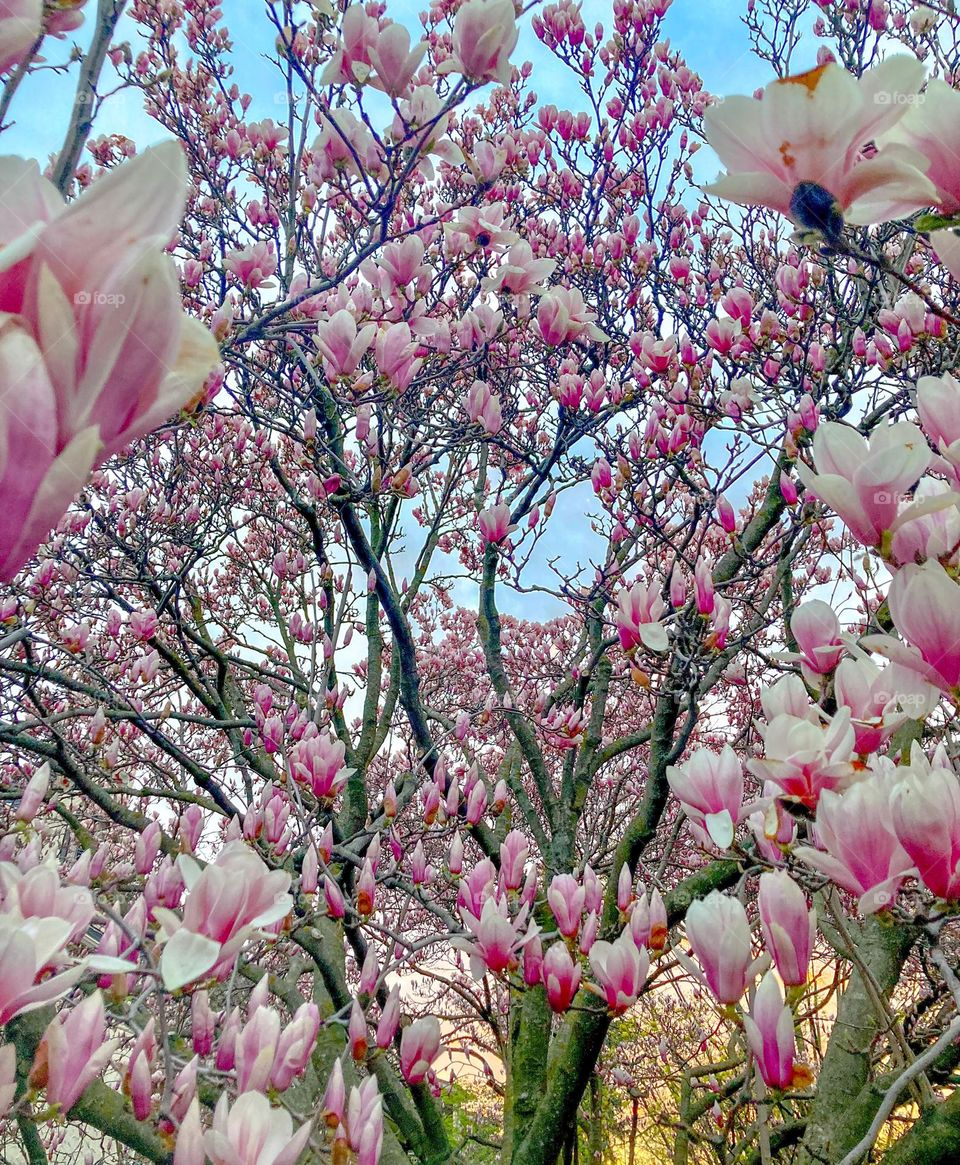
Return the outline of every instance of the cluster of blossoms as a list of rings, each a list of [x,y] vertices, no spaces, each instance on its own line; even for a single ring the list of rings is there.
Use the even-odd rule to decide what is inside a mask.
[[[149,51],[102,45],[125,84],[141,83],[168,129],[201,103],[206,144],[197,157],[171,142],[139,153],[117,136],[87,143],[102,176],[84,167],[55,185],[31,161],[0,159],[0,578],[15,584],[1,601],[4,747],[50,757],[54,769],[2,762],[8,828],[0,843],[0,1116],[52,1125],[72,1113],[113,1136],[103,1097],[137,1121],[153,1156],[180,1165],[293,1165],[306,1151],[344,1165],[378,1165],[385,1144],[420,1161],[454,1159],[442,1113],[471,1027],[449,1004],[455,993],[499,1033],[548,1045],[499,1062],[551,1065],[533,1082],[508,1082],[503,1161],[553,1162],[576,1143],[579,1096],[564,1095],[566,1130],[556,1131],[557,1091],[598,1064],[606,1031],[678,975],[704,1015],[735,1027],[736,1092],[795,1103],[814,1078],[801,1038],[822,943],[810,896],[934,936],[960,903],[960,784],[948,746],[922,740],[960,698],[960,384],[932,358],[954,320],[905,259],[908,294],[877,311],[874,333],[822,319],[826,285],[889,261],[852,230],[927,211],[910,246],[960,278],[958,95],[912,56],[894,55],[857,78],[834,61],[708,108],[699,81],[658,37],[666,0],[617,0],[609,41],[567,0],[543,7],[534,28],[587,89],[635,52],[628,93],[603,82],[602,117],[524,104],[513,0],[434,4],[419,42],[374,5],[313,5],[298,25],[275,24],[277,56],[315,100],[311,133],[244,117],[250,99],[225,85],[228,37],[213,2],[136,1],[134,18],[152,26]],[[710,232],[710,206],[656,205],[644,142],[670,158],[670,128],[698,118],[727,172],[705,194],[786,215],[799,229],[790,249],[757,243],[770,286],[743,267],[732,281],[727,232]],[[497,610],[498,586],[516,584],[574,495],[596,504],[604,554],[557,588],[570,613],[536,629]],[[12,97],[43,43],[79,27],[83,3],[0,0],[0,66]],[[806,535],[843,554],[854,544],[871,557],[864,627],[843,626],[831,603],[807,595],[828,580]],[[916,359],[918,371],[859,430],[830,377],[848,356],[885,384]],[[776,473],[737,509],[742,479],[709,466],[715,440],[727,430],[734,448],[776,449]],[[695,720],[711,700],[743,720],[734,746]],[[481,589],[477,614],[451,611],[456,558]],[[182,421],[124,462],[108,460],[182,411]],[[432,1015],[408,981],[452,982]],[[20,573],[58,522],[58,550]],[[122,837],[98,842],[76,805]],[[485,85],[497,86],[479,112],[456,108]],[[643,847],[683,817],[653,862]],[[199,56],[181,69],[176,28]],[[684,129],[674,179],[695,153]],[[422,554],[406,554],[413,527],[427,531]],[[187,96],[180,107],[163,85],[173,75]],[[33,1044],[24,1017],[43,1012]],[[845,527],[831,546],[828,511]],[[94,501],[69,508],[85,482]]]

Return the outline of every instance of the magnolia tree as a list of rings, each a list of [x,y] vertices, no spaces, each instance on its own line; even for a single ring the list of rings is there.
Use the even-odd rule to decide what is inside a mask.
[[[747,4],[744,25],[769,86],[752,96],[711,95],[669,42],[670,0],[552,3],[518,13],[511,0],[435,0],[414,32],[377,3],[278,0],[225,13],[210,0],[0,0],[0,118],[16,153],[39,102],[62,115],[62,143],[50,159],[0,158],[0,1130],[6,1160],[184,1165],[555,1165],[560,1162],[948,1163],[960,1155],[960,802],[954,720],[960,693],[960,384],[955,379],[960,269],[960,26],[949,5],[783,0]],[[141,126],[141,149],[116,126]]]

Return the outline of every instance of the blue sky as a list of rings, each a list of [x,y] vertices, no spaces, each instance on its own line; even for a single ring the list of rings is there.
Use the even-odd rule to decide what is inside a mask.
[[[719,94],[748,93],[770,80],[768,67],[751,55],[746,31],[740,20],[741,5],[724,0],[675,0],[664,25],[672,44],[682,52],[690,66],[701,74],[708,89]],[[32,155],[43,162],[59,145],[67,123],[77,66],[66,76],[46,75],[31,80],[16,97],[12,110],[13,126],[4,134],[4,151]],[[236,49],[237,83],[254,96],[251,119],[267,117],[277,113],[275,73],[262,54],[272,38],[262,5],[254,0],[231,0],[225,6]],[[552,66],[552,59],[539,43],[526,18],[513,60],[534,62],[533,87],[542,102],[551,102],[563,108],[571,102],[570,88],[562,71]],[[157,127],[146,118],[135,95],[122,94],[112,100],[95,132],[123,132],[143,147],[160,139]],[[417,15],[424,7],[422,0],[388,0],[388,13],[417,33],[421,26]],[[588,27],[599,20],[609,32],[612,7],[604,0],[583,0],[582,12]],[[47,51],[51,64],[66,60],[70,40]],[[124,31],[137,51],[135,32],[129,24]],[[802,67],[813,63],[813,47],[808,61],[800,57]],[[82,45],[87,26],[79,31],[77,39]]]

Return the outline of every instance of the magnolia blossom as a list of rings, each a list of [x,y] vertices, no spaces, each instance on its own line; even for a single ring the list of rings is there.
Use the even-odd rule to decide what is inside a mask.
[[[641,646],[648,650],[661,652],[667,650],[668,644],[667,631],[660,621],[665,611],[665,604],[655,583],[639,580],[628,589],[621,591],[617,599],[616,625],[621,645],[625,651],[632,651]]]
[[[492,895],[486,899],[479,919],[466,910],[462,911],[464,923],[474,936],[474,941],[461,944],[470,954],[471,968],[475,978],[480,979],[486,970],[496,974],[515,969],[519,964],[517,953],[524,940],[518,932],[525,922],[525,918],[518,918],[516,922],[510,921],[506,899],[496,899]]]
[[[563,1013],[569,1008],[579,988],[582,974],[580,965],[571,956],[565,944],[560,941],[552,945],[543,957],[541,967],[541,975],[549,1006],[556,1013]]]
[[[748,761],[747,767],[756,777],[776,784],[784,796],[811,809],[815,807],[823,790],[847,787],[857,771],[853,767],[855,736],[848,708],[840,708],[828,724],[822,725],[807,717],[780,714],[761,727],[764,743],[764,758]]]
[[[913,487],[929,466],[932,454],[922,432],[910,422],[898,422],[876,429],[868,443],[854,428],[834,422],[825,422],[818,427],[813,440],[813,455],[817,472],[798,462],[797,472],[806,487],[838,514],[849,529],[865,545],[879,547],[884,546],[884,537],[908,520],[911,511],[901,507],[904,494]]]
[[[345,745],[333,737],[315,732],[311,735],[304,737],[291,748],[289,761],[291,773],[295,779],[308,785],[318,800],[329,802],[336,797],[349,777],[355,770],[344,765]]]
[[[687,937],[702,969],[702,977],[718,1001],[724,1004],[737,1003],[747,988],[753,963],[750,927],[744,907],[739,900],[715,890],[705,897],[692,903],[686,915]]]
[[[172,991],[194,981],[235,956],[246,939],[257,929],[280,921],[291,910],[292,900],[287,892],[291,875],[281,870],[270,871],[259,857],[244,842],[236,841],[228,844],[213,863],[202,870],[194,860],[181,855],[179,864],[189,891],[182,922],[169,910],[160,907],[154,910],[167,939],[160,960],[160,970],[166,988]]]
[[[419,1084],[424,1080],[440,1050],[441,1034],[439,1021],[432,1015],[411,1023],[402,1030],[400,1045],[400,1062],[402,1075],[409,1084]]]
[[[66,994],[83,973],[83,966],[77,966],[59,973],[42,977],[60,959],[73,931],[73,923],[58,917],[23,918],[17,914],[0,914],[0,1026],[16,1016],[40,1007]]]
[[[680,801],[687,816],[704,829],[713,843],[721,849],[726,849],[732,844],[735,828],[742,815],[744,784],[742,767],[731,747],[727,745],[718,754],[706,749],[697,750],[682,766],[668,766],[666,774],[670,787]]]
[[[892,664],[881,670],[870,658],[849,658],[840,662],[834,677],[834,693],[838,706],[849,709],[855,737],[855,751],[863,757],[878,751],[907,719],[923,716],[934,708],[939,698],[939,690],[925,682],[914,672],[898,664]]]
[[[956,565],[960,543],[960,495],[955,488],[960,480],[956,467],[951,463],[947,466],[954,477],[954,482],[925,477],[917,484],[912,501],[904,503],[903,509],[906,520],[897,527],[890,544],[890,561],[893,566],[922,562],[927,559],[939,559],[946,565]]]
[[[915,97],[907,107],[905,114],[894,127],[880,138],[878,144],[898,143],[910,148],[925,159],[927,177],[935,187],[934,203],[943,215],[956,215],[960,210],[960,94],[940,77],[930,77],[927,82],[924,93]]]
[[[839,620],[830,606],[821,600],[811,600],[798,606],[790,617],[790,629],[797,644],[803,675],[812,688],[820,688],[820,677],[828,675],[835,669],[846,647],[841,637]]]
[[[645,949],[638,948],[628,928],[613,943],[602,940],[594,942],[590,948],[588,957],[596,985],[589,985],[590,989],[605,999],[611,1012],[616,1015],[623,1014],[637,999],[649,972],[649,957]]]
[[[8,72],[24,60],[41,33],[43,17],[43,0],[0,0],[0,73]]]
[[[781,988],[772,972],[768,972],[763,978],[755,994],[750,1014],[743,1017],[744,1029],[763,1081],[769,1088],[784,1089],[790,1086],[794,1077],[795,1038],[793,1017],[789,1007],[785,1006]]]
[[[0,489],[0,580],[10,580],[56,523],[94,466],[161,423],[195,397],[219,358],[215,341],[203,325],[183,314],[174,262],[161,252],[178,227],[188,188],[185,160],[180,145],[165,142],[103,176],[72,203],[65,205],[55,187],[40,175],[37,163],[11,157],[0,159],[0,185],[5,203],[0,235]]]
[[[37,1059],[43,1064],[48,1104],[59,1106],[64,1113],[72,1108],[88,1085],[104,1071],[113,1053],[120,1043],[120,1039],[105,1040],[106,1022],[102,994],[97,990],[72,1009],[63,1012],[52,1020],[46,1029]]]
[[[294,1165],[310,1136],[311,1122],[306,1122],[294,1134],[292,1118],[286,1109],[272,1107],[266,1096],[258,1092],[245,1092],[238,1096],[231,1106],[226,1092],[222,1092],[216,1106],[211,1129],[203,1135],[203,1148],[213,1165]]]
[[[960,279],[960,237],[954,229],[941,229],[930,233],[930,242],[939,260],[947,269],[954,279]]]
[[[925,681],[949,692],[960,688],[960,587],[936,560],[929,560],[921,564],[907,564],[896,572],[889,588],[887,600],[892,621],[906,643],[885,635],[864,636],[862,646],[879,653],[915,673]]]
[[[583,336],[602,341],[607,338],[595,323],[598,314],[588,309],[580,291],[575,288],[556,286],[540,299],[537,310],[537,320],[543,341],[550,346],[563,345]]]
[[[761,100],[742,96],[731,97],[705,111],[704,134],[728,171],[706,191],[744,205],[761,204],[790,217],[802,228],[817,230],[832,242],[838,241],[844,220],[859,225],[895,218],[931,204],[936,198],[936,187],[923,173],[926,160],[901,144],[888,144],[867,159],[862,148],[892,127],[904,116],[925,75],[922,64],[913,57],[897,56],[884,61],[858,79],[835,63],[826,64],[799,75],[779,79],[766,86]]]
[[[513,0],[468,0],[458,8],[454,23],[453,42],[453,56],[442,64],[438,71],[442,73],[456,71],[476,82],[498,81],[503,85],[509,84],[512,73],[509,57],[517,43],[519,36]]]
[[[896,769],[891,773],[881,768],[868,778],[851,786],[842,794],[827,790],[821,794],[817,807],[816,836],[823,850],[805,846],[795,847],[796,856],[859,898],[860,909],[865,914],[876,912],[892,903],[904,879],[912,870],[911,859],[899,840],[893,826],[890,808],[891,782],[896,779]]]
[[[485,381],[475,380],[467,393],[465,408],[471,421],[480,425],[488,435],[496,435],[502,427],[503,421],[501,411],[500,398],[490,390],[489,386]]]
[[[785,870],[764,872],[759,881],[758,903],[765,946],[772,956],[776,967],[784,983],[790,987],[805,984],[816,928],[816,913],[808,908],[806,897],[802,890]]]
[[[504,542],[516,526],[510,523],[510,511],[508,503],[502,502],[482,509],[479,514],[477,520],[481,535],[484,541],[494,545]]]
[[[56,869],[49,865],[42,864],[22,872],[11,863],[0,863],[0,897],[3,914],[16,919],[47,919],[52,918],[69,923],[68,942],[76,941],[85,933],[94,913],[94,906],[91,894],[86,888],[73,885],[62,885]]]
[[[960,468],[960,383],[948,371],[939,376],[924,376],[917,381],[917,410],[922,428],[935,447],[954,468]]]
[[[572,874],[558,874],[553,877],[547,891],[547,900],[561,934],[568,938],[576,937],[585,907],[586,890]]]
[[[921,881],[935,896],[949,900],[960,899],[960,784],[955,773],[944,758],[936,758],[932,766],[915,746],[909,767],[903,765],[897,769],[897,780],[892,789],[890,805],[892,821],[897,837],[916,867]]]

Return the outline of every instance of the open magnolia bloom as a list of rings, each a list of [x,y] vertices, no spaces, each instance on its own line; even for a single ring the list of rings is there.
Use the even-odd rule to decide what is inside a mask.
[[[709,108],[703,117],[706,137],[728,172],[704,190],[743,205],[765,205],[789,217],[802,228],[819,232],[830,242],[837,242],[845,221],[859,226],[892,219],[934,203],[937,189],[925,175],[926,158],[901,143],[887,144],[866,158],[863,150],[902,118],[923,80],[924,68],[915,58],[899,56],[888,59],[858,79],[833,62],[796,76],[781,78],[766,87],[761,100],[737,95]]]

